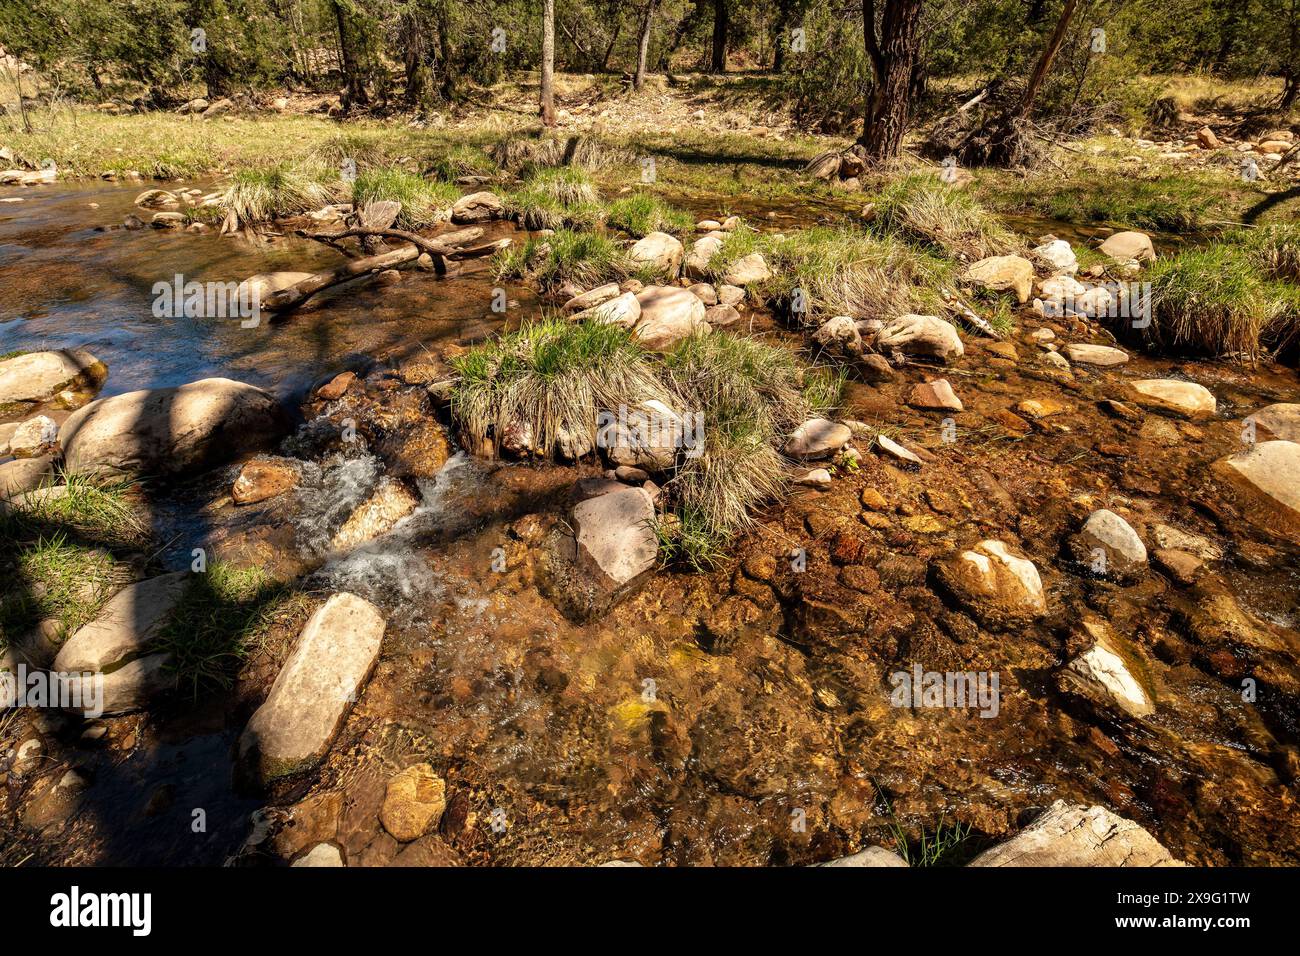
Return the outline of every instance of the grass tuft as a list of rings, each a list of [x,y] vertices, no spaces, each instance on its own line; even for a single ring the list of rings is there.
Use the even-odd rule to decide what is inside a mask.
[[[967,193],[950,187],[929,176],[919,174],[904,178],[887,186],[877,197],[875,226],[880,232],[891,233],[933,247],[950,256],[963,255],[972,260],[1014,252],[1019,246],[1018,240],[996,215],[983,207]]]
[[[461,197],[461,191],[453,185],[438,181],[430,181],[398,168],[368,169],[358,174],[352,188],[352,202],[358,206],[373,202],[390,200],[400,202],[402,207],[397,219],[397,227],[409,230],[429,227],[447,218],[448,210]]]
[[[522,188],[506,196],[507,207],[526,229],[592,228],[605,220],[605,210],[599,199],[599,194],[584,171],[571,167],[535,169],[528,177]]]
[[[653,232],[664,232],[681,237],[691,234],[694,229],[694,217],[688,212],[672,206],[652,194],[644,192],[636,192],[615,200],[609,207],[607,224],[623,231],[636,238],[641,238]]]
[[[627,259],[626,252],[605,236],[598,233],[573,231],[561,228],[550,236],[530,238],[521,243],[515,243],[496,254],[493,262],[498,278],[533,278],[545,291],[570,281],[586,288],[610,281],[619,281],[635,271]]]
[[[259,223],[313,211],[338,199],[343,187],[335,172],[322,166],[281,164],[273,167],[240,170],[233,175],[222,199],[226,210],[235,214],[241,223]]]

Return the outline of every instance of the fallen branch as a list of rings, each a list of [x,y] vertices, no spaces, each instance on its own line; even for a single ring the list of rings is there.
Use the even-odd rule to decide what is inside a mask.
[[[1001,341],[1003,337],[989,322],[981,317],[953,293],[949,290],[943,289],[941,293],[946,302],[958,312],[964,320],[988,337]]]
[[[377,233],[384,238],[402,239],[407,243],[396,249],[377,255],[352,260],[331,270],[318,273],[268,297],[262,304],[271,312],[283,312],[297,307],[312,296],[327,288],[402,265],[415,260],[425,251],[432,256],[439,274],[446,274],[446,259],[456,260],[483,257],[510,243],[505,239],[473,247],[464,245],[482,236],[483,229],[471,227],[430,239],[398,230],[368,230],[354,229],[331,233],[312,234],[300,229],[298,235],[329,243],[350,234],[361,235]]]

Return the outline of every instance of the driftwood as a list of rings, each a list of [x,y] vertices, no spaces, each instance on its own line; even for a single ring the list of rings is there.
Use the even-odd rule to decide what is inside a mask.
[[[355,259],[333,269],[318,273],[270,296],[262,304],[271,312],[283,312],[297,307],[313,295],[333,286],[414,261],[423,253],[428,253],[434,260],[435,267],[440,275],[446,275],[446,260],[462,260],[489,255],[511,243],[508,238],[474,246],[467,245],[481,237],[483,232],[478,226],[454,231],[432,239],[393,229],[369,230],[357,228],[328,233],[315,233],[299,230],[296,235],[330,243],[346,236],[372,236],[405,240],[405,245],[378,255]]]
[[[988,322],[977,314],[964,302],[949,290],[945,289],[940,291],[948,305],[956,310],[966,322],[988,337],[997,340],[1002,340],[1003,336]]]

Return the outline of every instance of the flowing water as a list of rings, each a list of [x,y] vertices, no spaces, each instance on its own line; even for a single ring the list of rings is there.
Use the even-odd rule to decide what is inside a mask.
[[[353,864],[415,860],[374,819],[389,775],[419,759],[446,778],[449,804],[437,839],[466,863],[810,863],[957,822],[970,829],[966,854],[1017,829],[1057,798],[1103,804],[1147,827],[1180,858],[1195,863],[1296,863],[1300,839],[1294,785],[1300,687],[1300,590],[1295,551],[1242,522],[1206,484],[1206,464],[1237,449],[1238,420],[1252,408],[1300,395],[1294,370],[1135,358],[1119,372],[1082,371],[1065,387],[969,342],[966,359],[944,372],[916,368],[887,386],[851,385],[844,415],[887,428],[937,455],[918,473],[869,455],[826,494],[797,493],[734,547],[736,561],[705,575],[664,572],[624,603],[590,619],[562,612],[569,487],[595,468],[506,463],[441,453],[408,474],[420,504],[385,536],[342,555],[328,547],[340,524],[395,465],[383,441],[355,453],[308,454],[299,491],[281,501],[239,510],[228,499],[229,468],[152,501],[168,564],[182,567],[193,543],[297,577],[315,595],[347,588],[377,603],[390,617],[380,664],[321,771],[253,801],[228,788],[231,743],[284,656],[284,641],[253,658],[230,695],[112,728],[113,747],[84,759],[94,776],[73,842],[44,848],[45,859],[96,862],[222,862],[247,841],[242,859],[261,859],[260,822],[338,790],[346,796],[329,832]],[[225,281],[272,269],[315,269],[338,261],[332,251],[285,237],[259,247],[240,240],[153,230],[94,232],[127,216],[137,189],[96,184],[23,193],[26,203],[0,206],[0,349],[85,346],[111,367],[105,395],[221,374],[265,386],[293,406],[313,383],[353,365],[369,374],[338,403],[305,405],[303,435],[345,418],[384,422],[385,434],[416,435],[433,415],[391,376],[537,311],[535,296],[515,287],[509,320],[490,313],[491,283],[481,263],[448,280],[412,272],[398,286],[354,288],[292,318],[248,331],[236,323],[153,317],[150,287],[174,274]],[[1193,589],[1153,573],[1125,587],[1090,579],[1063,554],[1061,543],[1092,508],[1125,508],[1148,541],[1157,522],[1203,535],[1225,554]],[[943,599],[926,571],[931,559],[990,536],[1013,542],[1042,570],[1053,612],[1039,624],[1009,633],[988,632]],[[1142,723],[1080,705],[1055,685],[1085,614],[1105,619],[1130,643],[1161,709]],[[1220,399],[1217,418],[1193,425],[1150,415],[1137,426],[1098,411],[1120,376],[1199,380]],[[998,672],[1002,681],[999,714],[890,707],[888,675],[921,664],[926,670]],[[935,418],[905,406],[910,382],[945,373],[965,402],[959,443],[946,448]],[[1026,397],[1057,397],[1067,408],[1021,439],[991,426],[1000,412]],[[153,820],[178,828],[197,805],[216,818],[205,841],[149,837]],[[889,508],[869,516],[858,500],[865,487],[881,492]],[[1242,701],[1243,677],[1257,681],[1259,702]],[[806,571],[788,561],[794,548],[806,551]],[[776,209],[776,227],[803,224]]]

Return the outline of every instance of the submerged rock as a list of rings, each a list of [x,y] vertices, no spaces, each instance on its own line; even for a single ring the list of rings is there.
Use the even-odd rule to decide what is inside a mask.
[[[977,867],[1025,866],[1120,867],[1181,866],[1154,837],[1135,822],[1122,818],[1099,806],[1070,805],[1058,800],[1026,829],[1013,838],[980,854],[969,865]]]
[[[395,839],[404,843],[416,840],[438,824],[446,808],[445,782],[435,774],[430,764],[422,763],[403,770],[389,780],[379,817],[382,826]]]
[[[936,564],[937,577],[957,599],[990,627],[1004,627],[1026,622],[1047,613],[1047,605],[1042,583],[1036,566],[1029,559],[1013,554],[1004,542],[997,540],[984,540],[973,548],[940,560]]]
[[[343,860],[342,855],[338,847],[329,843],[319,843],[289,865],[293,867],[342,867],[346,865]]]
[[[70,415],[59,432],[68,472],[176,475],[212,467],[278,435],[283,429],[283,416],[275,400],[260,388],[223,378],[209,378],[178,387],[135,391],[95,401]]]
[[[1129,655],[1101,621],[1087,620],[1083,626],[1092,639],[1092,645],[1071,660],[1062,676],[1065,687],[1094,702],[1109,707],[1116,707],[1133,717],[1143,717],[1155,712],[1155,705],[1151,695],[1133,673],[1129,665]]]
[[[898,854],[878,846],[871,846],[859,852],[816,865],[820,867],[901,867],[906,868],[910,865]]]
[[[1248,450],[1221,459],[1210,466],[1213,472],[1230,483],[1241,495],[1246,517],[1262,529],[1300,543],[1300,443],[1276,440],[1256,444]]]
[[[247,505],[261,502],[280,495],[294,488],[300,479],[300,467],[290,459],[276,460],[264,460],[260,459],[246,463],[232,484],[231,495],[236,505]]]
[[[353,549],[390,531],[396,524],[415,510],[419,503],[419,498],[399,480],[384,478],[365,502],[355,509],[331,540],[331,550],[344,551]]]
[[[1071,363],[1107,367],[1126,363],[1129,359],[1129,354],[1121,349],[1107,346],[1079,343],[1065,345],[1066,356]]]
[[[1300,443],[1300,404],[1286,403],[1276,403],[1251,414],[1246,421],[1255,423],[1256,437],[1261,440],[1276,439]]]
[[[62,391],[69,389],[97,389],[107,378],[107,367],[91,353],[76,349],[30,352],[0,361],[0,404],[16,402],[39,402],[49,400]]]
[[[260,784],[311,768],[323,758],[359,696],[378,657],[386,622],[376,606],[353,594],[339,592],[328,599],[309,619],[265,700],[252,717],[240,738],[239,753],[245,767]]]

